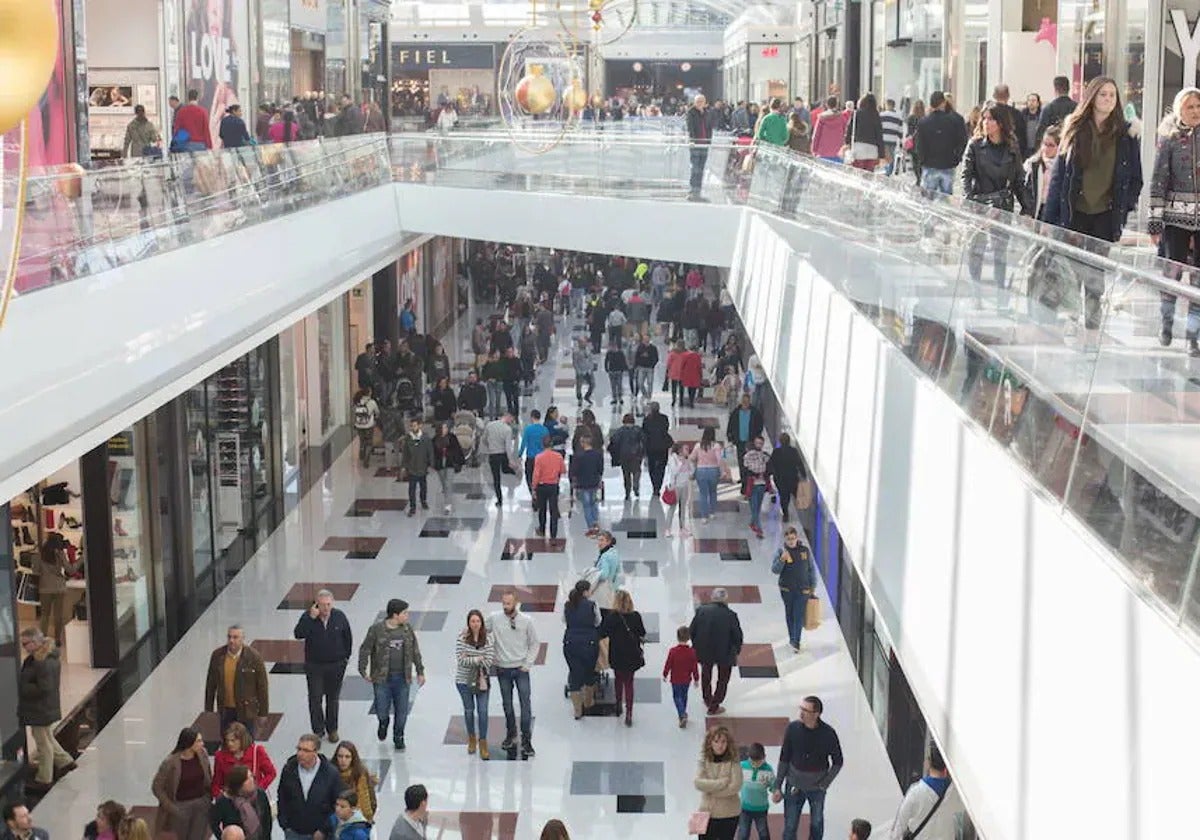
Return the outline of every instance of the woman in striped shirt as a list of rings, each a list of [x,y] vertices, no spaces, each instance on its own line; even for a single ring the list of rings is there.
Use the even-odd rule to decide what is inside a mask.
[[[468,754],[475,754],[477,746],[481,760],[489,760],[487,739],[490,680],[489,673],[494,661],[493,641],[487,633],[482,613],[476,609],[471,609],[467,616],[467,625],[457,639],[456,648],[456,685],[463,703],[465,723],[468,735]],[[476,718],[478,718],[478,739],[476,735]]]

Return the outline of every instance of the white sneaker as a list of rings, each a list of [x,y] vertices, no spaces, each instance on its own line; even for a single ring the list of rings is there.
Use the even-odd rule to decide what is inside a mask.
[[[664,537],[669,538],[673,536],[672,530],[668,529],[664,531]]]

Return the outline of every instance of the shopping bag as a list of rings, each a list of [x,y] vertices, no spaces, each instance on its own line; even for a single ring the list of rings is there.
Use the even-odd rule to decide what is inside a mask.
[[[596,667],[596,672],[603,672],[609,669],[609,638],[601,638],[598,643],[598,651]]]
[[[811,480],[805,479],[799,482],[796,494],[796,506],[798,510],[807,510],[811,508],[813,504],[813,486]]]
[[[707,831],[710,819],[710,812],[696,811],[691,814],[688,821],[688,831],[689,835],[704,835]]]
[[[815,597],[811,597],[806,601],[805,614],[805,630],[815,630],[819,628],[821,621],[821,609],[820,600]]]

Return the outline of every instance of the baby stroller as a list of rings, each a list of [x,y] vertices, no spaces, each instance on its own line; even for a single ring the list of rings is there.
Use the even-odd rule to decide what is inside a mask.
[[[471,468],[479,465],[478,450],[478,443],[482,430],[482,423],[474,412],[467,410],[461,410],[454,414],[451,428],[461,447],[465,461]]]
[[[419,415],[421,411],[421,400],[420,393],[409,378],[403,376],[397,380],[394,397],[394,401],[397,408],[406,415]]]

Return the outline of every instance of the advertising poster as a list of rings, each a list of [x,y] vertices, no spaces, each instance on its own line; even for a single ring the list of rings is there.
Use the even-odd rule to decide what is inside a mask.
[[[199,91],[199,104],[209,112],[211,134],[216,143],[219,130],[219,124],[227,107],[239,101],[238,94],[242,74],[241,67],[242,57],[239,53],[232,0],[187,0],[184,28],[185,61],[184,72],[185,90]]]

